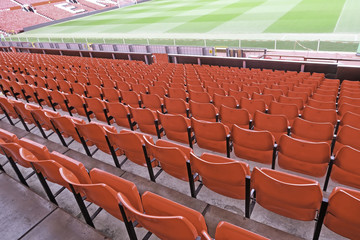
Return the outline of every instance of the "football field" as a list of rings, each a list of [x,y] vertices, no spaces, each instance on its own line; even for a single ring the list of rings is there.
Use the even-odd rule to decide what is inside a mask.
[[[296,47],[313,49],[318,47],[318,41],[330,41],[327,46],[336,50],[335,43],[346,46],[356,51],[360,35],[360,0],[354,0],[153,0],[147,2],[86,17],[41,28],[18,35],[21,38],[50,39],[50,41],[62,39],[76,41],[116,43],[145,43],[174,44],[174,39],[178,41],[177,45],[200,45],[262,47],[274,48],[274,40],[278,40],[275,47],[284,49]]]

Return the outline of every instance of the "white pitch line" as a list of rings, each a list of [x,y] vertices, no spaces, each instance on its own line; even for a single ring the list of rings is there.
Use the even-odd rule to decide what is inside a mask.
[[[335,33],[337,29],[337,28],[342,16],[343,16],[343,13],[345,9],[345,7],[348,3],[350,1],[347,0],[346,1],[343,5],[341,12],[339,16],[336,24],[334,28],[333,33]]]

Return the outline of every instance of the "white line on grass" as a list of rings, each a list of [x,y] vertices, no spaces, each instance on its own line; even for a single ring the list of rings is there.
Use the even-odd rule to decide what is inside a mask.
[[[343,14],[345,7],[348,3],[348,0],[346,0],[346,1],[343,5],[341,12],[339,16],[336,24],[334,28],[333,32],[336,32],[338,25]]]

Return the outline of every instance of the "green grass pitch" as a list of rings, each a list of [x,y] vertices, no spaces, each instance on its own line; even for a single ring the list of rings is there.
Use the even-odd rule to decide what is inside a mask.
[[[46,38],[68,38],[72,39],[87,38],[92,42],[105,42],[148,43],[173,44],[173,41],[168,41],[163,39],[183,38],[188,39],[201,39],[194,42],[209,45],[217,39],[227,39],[226,45],[233,45],[237,47],[242,44],[237,40],[242,39],[245,45],[247,37],[270,40],[288,40],[281,38],[281,34],[298,34],[298,40],[308,40],[301,35],[324,34],[331,36],[342,35],[358,35],[360,31],[360,15],[357,11],[360,7],[360,0],[153,0],[148,2],[128,7],[118,9],[34,30],[18,35],[19,37]],[[271,47],[275,44],[271,42],[264,45]],[[353,44],[348,50],[358,47]],[[345,41],[355,41],[352,39],[341,39]],[[210,40],[204,43],[203,38]],[[153,38],[162,39],[157,41]]]

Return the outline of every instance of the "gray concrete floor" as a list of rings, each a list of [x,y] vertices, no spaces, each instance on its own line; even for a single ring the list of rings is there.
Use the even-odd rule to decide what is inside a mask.
[[[308,222],[299,221],[280,216],[263,208],[257,204],[252,214],[251,219],[255,221],[291,234],[292,235],[300,238],[311,239],[316,221]],[[198,195],[198,199],[212,206],[220,208],[239,215],[244,216],[244,201],[230,198],[220,195],[208,189],[204,186]],[[115,239],[128,239],[123,223],[104,211],[102,211],[94,221],[96,228],[109,237]],[[163,172],[156,181],[159,184],[188,196],[190,196],[188,183],[177,179]],[[68,190],[64,190],[57,199],[61,208],[73,215],[82,218],[80,211],[72,195]],[[121,169],[125,171],[141,177],[145,179],[150,179],[146,168],[135,164],[128,160]],[[47,198],[35,174],[28,180],[30,187],[42,197]],[[99,151],[92,157],[100,161],[108,164],[114,166],[113,160],[111,155]],[[345,239],[323,226],[320,239]],[[251,169],[256,166],[261,167],[271,167],[269,166],[237,158],[232,151],[231,158],[246,162],[250,165]],[[85,152],[81,144],[74,142],[68,147],[73,150],[85,154]],[[194,148],[195,154],[199,156],[204,152],[209,152],[223,156],[225,155],[199,148],[195,143]],[[16,179],[15,174],[8,163],[4,168],[8,174]],[[328,192],[323,194],[327,196],[335,186],[340,184],[330,181]],[[62,144],[55,133],[48,139],[58,144]],[[60,188],[58,185],[50,183],[50,187],[55,191]],[[36,127],[31,133],[41,136],[40,132]],[[325,178],[316,179],[322,187]],[[21,168],[22,173],[30,173],[30,169]],[[277,165],[275,169],[294,174],[281,168]],[[93,204],[89,207],[90,212],[96,210]],[[145,233],[144,229],[138,230],[140,236]],[[4,156],[0,156],[0,162],[4,163],[5,159]],[[16,126],[21,129],[24,129],[20,122]],[[68,115],[68,112],[58,111],[63,115]],[[74,115],[77,117],[87,120],[84,116]],[[113,124],[119,131],[123,128]],[[313,177],[295,173],[297,175],[303,176],[309,178]],[[58,148],[59,153],[64,149]],[[153,135],[154,141],[158,138]],[[161,139],[168,140],[166,136]],[[93,122],[99,122],[94,118]],[[153,235],[151,239],[157,239]],[[125,158],[122,155],[119,159]],[[8,122],[5,119],[1,121]]]

